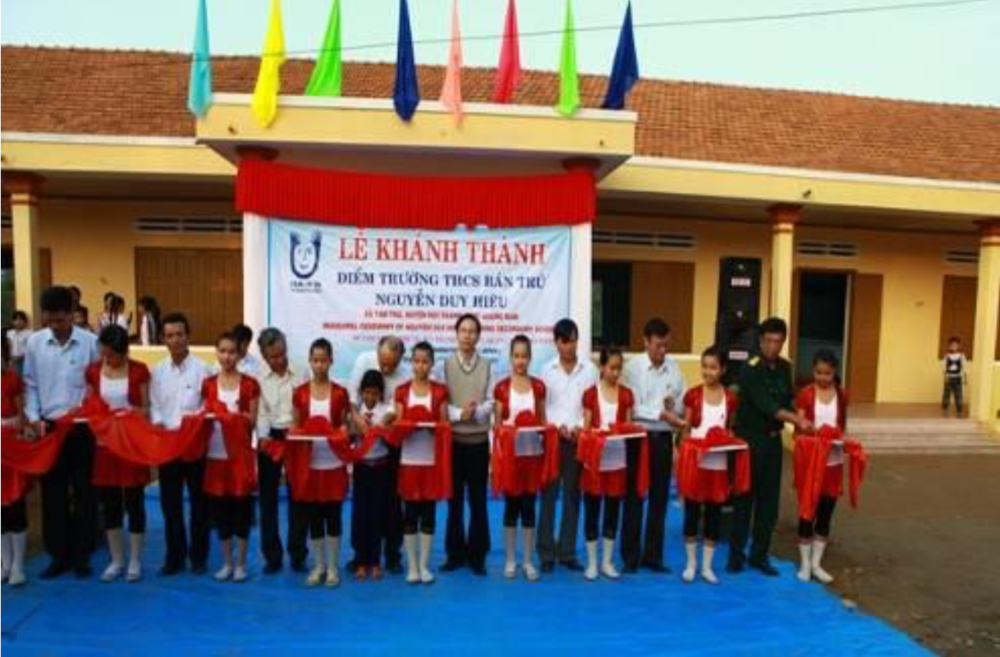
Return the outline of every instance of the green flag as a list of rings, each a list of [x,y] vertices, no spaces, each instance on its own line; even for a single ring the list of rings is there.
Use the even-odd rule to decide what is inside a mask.
[[[564,116],[572,116],[580,108],[580,96],[576,57],[575,32],[571,0],[567,0],[564,30],[562,40],[560,66],[560,92],[559,101],[555,109]]]
[[[337,97],[341,96],[342,90],[341,28],[340,0],[333,0],[330,14],[321,52],[305,91],[306,96],[328,96]]]

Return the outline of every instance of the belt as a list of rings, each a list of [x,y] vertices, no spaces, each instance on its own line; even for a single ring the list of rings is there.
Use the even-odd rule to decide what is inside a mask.
[[[386,456],[375,459],[363,459],[355,463],[355,465],[360,465],[372,467],[386,465],[389,463],[389,458],[390,457]]]

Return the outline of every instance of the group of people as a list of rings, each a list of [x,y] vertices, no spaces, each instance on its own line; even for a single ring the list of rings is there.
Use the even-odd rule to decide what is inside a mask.
[[[335,347],[322,337],[311,344],[306,371],[290,363],[286,338],[278,328],[263,329],[257,340],[262,363],[248,352],[254,333],[243,324],[217,338],[215,369],[189,352],[189,320],[179,312],[159,317],[159,334],[169,354],[152,369],[129,357],[129,332],[112,322],[95,335],[74,326],[72,293],[57,286],[42,293],[41,305],[46,327],[29,335],[23,354],[23,381],[11,365],[5,340],[3,380],[3,579],[13,585],[23,584],[28,478],[6,454],[11,441],[43,441],[61,426],[63,441],[50,468],[41,475],[43,541],[51,560],[40,577],[90,576],[100,507],[111,559],[100,580],[140,580],[146,523],[144,488],[150,481],[150,464],[127,459],[92,423],[63,421],[93,407],[143,418],[151,428],[130,439],[189,436],[194,417],[206,436],[200,450],[157,464],[167,549],[161,575],[207,571],[211,527],[216,529],[223,558],[217,581],[247,581],[247,550],[257,499],[264,574],[280,572],[285,560],[312,585],[339,585],[343,502],[352,494],[349,570],[358,581],[405,573],[407,583],[431,583],[436,578],[429,561],[439,502],[448,502],[443,573],[464,568],[483,576],[491,547],[487,489],[504,496],[504,577],[536,580],[558,566],[583,573],[585,580],[621,577],[614,557],[617,542],[624,571],[670,572],[664,561],[665,520],[676,451],[678,486],[684,499],[685,581],[719,582],[712,565],[723,503],[732,502],[735,512],[726,571],[737,574],[748,565],[768,575],[778,575],[768,556],[781,492],[782,429],[789,423],[802,438],[844,429],[847,399],[837,382],[837,359],[826,351],[815,356],[813,383],[795,396],[789,363],[780,356],[788,329],[782,319],[767,319],[760,327],[760,354],[740,369],[738,394],[721,384],[727,362],[713,347],[701,354],[702,384],[687,390],[677,362],[666,353],[671,330],[662,319],[651,319],[644,329],[645,352],[626,360],[619,348],[602,349],[598,366],[578,353],[579,327],[565,318],[552,328],[558,357],[532,369],[532,342],[521,334],[510,341],[510,374],[501,380],[477,348],[483,327],[472,313],[457,319],[455,354],[440,359],[427,341],[407,348],[398,336],[384,336],[374,351],[358,356],[346,388],[331,379]],[[832,580],[821,564],[843,478],[844,449],[827,433],[817,499],[800,513],[801,579]],[[284,473],[288,489],[286,541],[279,534],[279,491]],[[584,511],[585,564],[576,559],[580,501]],[[696,547],[703,540],[700,569]]]

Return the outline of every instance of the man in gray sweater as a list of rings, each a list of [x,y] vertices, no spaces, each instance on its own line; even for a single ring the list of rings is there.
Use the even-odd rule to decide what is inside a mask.
[[[453,496],[449,503],[446,539],[447,559],[441,570],[448,573],[466,565],[477,575],[486,575],[485,560],[490,548],[489,525],[487,509],[487,491],[490,459],[489,440],[490,421],[493,405],[493,382],[492,363],[476,351],[481,332],[481,323],[475,315],[465,314],[456,321],[457,352],[443,363],[442,377],[449,394],[449,416],[452,423],[454,437],[453,454]],[[468,533],[465,526],[464,511],[466,495],[469,503],[470,519]]]

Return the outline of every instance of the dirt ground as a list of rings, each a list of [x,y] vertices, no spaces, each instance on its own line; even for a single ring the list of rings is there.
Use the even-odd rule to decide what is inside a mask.
[[[837,579],[832,586],[846,602],[881,618],[911,635],[927,648],[941,654],[956,655],[1000,654],[1000,456],[987,456],[873,455],[857,511],[849,508],[845,496],[835,514],[831,544],[823,564]],[[790,488],[791,474],[787,458],[782,503],[782,516],[775,548],[778,557],[796,560],[795,527],[795,497]]]

